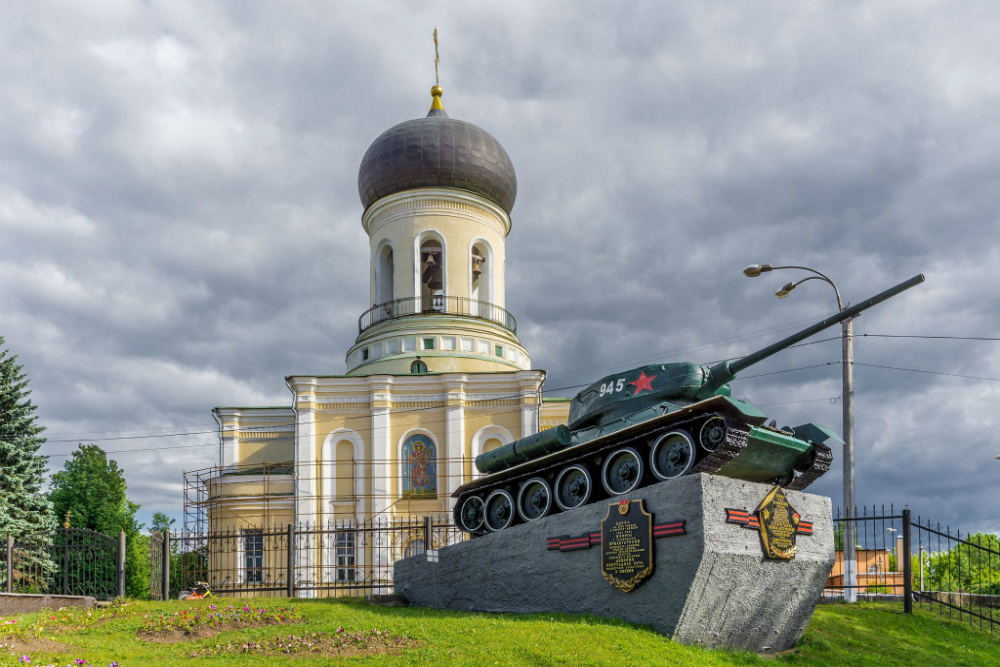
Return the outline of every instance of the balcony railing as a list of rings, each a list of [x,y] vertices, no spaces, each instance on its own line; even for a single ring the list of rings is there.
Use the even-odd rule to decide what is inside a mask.
[[[440,314],[472,317],[490,321],[516,333],[516,321],[513,315],[505,309],[495,304],[463,297],[445,296],[435,296],[426,298],[416,297],[402,298],[373,306],[359,317],[359,333],[383,321],[424,314]]]

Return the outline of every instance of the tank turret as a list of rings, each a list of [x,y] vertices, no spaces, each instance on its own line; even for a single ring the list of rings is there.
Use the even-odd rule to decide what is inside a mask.
[[[768,416],[750,404],[730,397],[729,384],[740,371],[843,321],[924,281],[922,273],[742,358],[709,365],[681,362],[648,365],[606,376],[579,392],[572,400],[568,425],[542,431],[476,457],[476,468],[487,475],[456,489],[456,523],[471,533],[503,529],[520,520],[531,521],[550,513],[572,509],[603,497],[619,495],[651,483],[699,472],[719,474],[750,481],[776,482],[793,489],[803,489],[828,469],[833,456],[826,442],[840,440],[830,429],[811,423],[779,429],[765,424]]]

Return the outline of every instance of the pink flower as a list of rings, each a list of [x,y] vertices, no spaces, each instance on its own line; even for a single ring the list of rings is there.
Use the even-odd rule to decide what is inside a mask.
[[[20,658],[20,663],[25,664],[30,664],[31,661],[29,656],[27,655],[22,655]]]

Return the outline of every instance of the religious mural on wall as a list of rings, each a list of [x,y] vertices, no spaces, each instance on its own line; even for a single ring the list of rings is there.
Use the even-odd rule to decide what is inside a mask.
[[[435,498],[437,494],[436,463],[436,447],[427,435],[418,434],[410,437],[403,443],[402,452],[403,471],[402,478],[402,496],[409,498]]]

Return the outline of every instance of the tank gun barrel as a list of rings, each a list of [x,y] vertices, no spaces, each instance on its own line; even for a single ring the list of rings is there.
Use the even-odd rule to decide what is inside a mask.
[[[924,274],[919,274],[840,312],[810,326],[762,349],[736,360],[720,362],[709,369],[709,374],[705,385],[699,393],[701,397],[708,397],[718,388],[735,377],[740,371],[765,359],[784,349],[804,340],[823,330],[842,322],[924,281]]]

